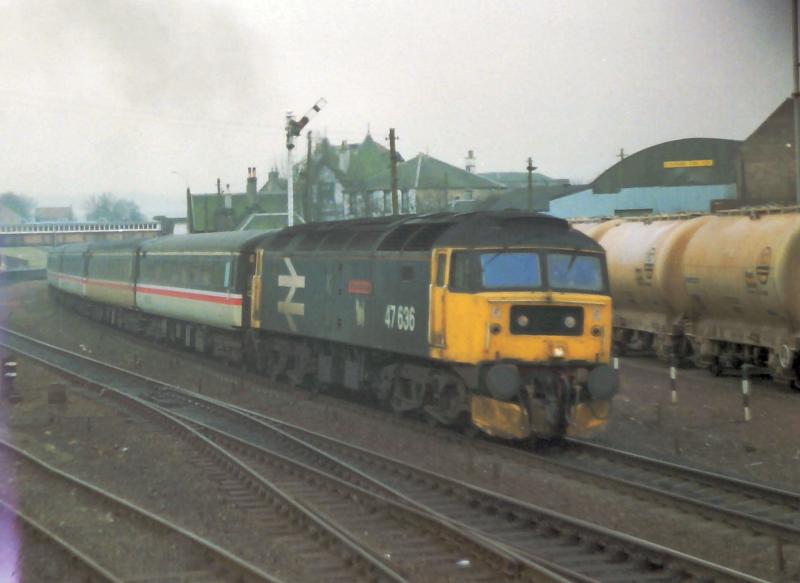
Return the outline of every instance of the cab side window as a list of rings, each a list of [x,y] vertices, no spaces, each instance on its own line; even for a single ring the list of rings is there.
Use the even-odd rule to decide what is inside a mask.
[[[446,253],[441,253],[437,255],[436,276],[436,287],[444,287],[445,283],[446,265]]]

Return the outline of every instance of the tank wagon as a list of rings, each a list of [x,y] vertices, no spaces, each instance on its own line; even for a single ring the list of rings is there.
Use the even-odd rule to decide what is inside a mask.
[[[615,303],[615,342],[620,349],[652,348],[663,358],[673,356],[691,360],[716,374],[735,369],[746,363],[770,369],[775,378],[791,381],[797,387],[800,371],[799,346],[800,317],[800,216],[795,209],[747,209],[713,214],[612,220],[599,223],[581,223],[574,226],[597,240],[607,251],[612,296]]]
[[[491,435],[512,439],[547,438],[579,433],[605,424],[617,381],[608,365],[611,347],[611,302],[602,247],[561,220],[541,215],[505,211],[370,219],[303,225],[272,232],[239,232],[164,237],[138,243],[60,248],[53,252],[48,268],[53,289],[84,313],[122,328],[223,357],[273,377],[312,387],[340,386],[373,396],[397,412],[416,412],[445,425],[475,427]],[[80,288],[57,287],[66,267],[83,279]],[[112,297],[97,293],[99,280],[132,294]],[[83,258],[79,269],[64,258]],[[121,268],[106,259],[117,254]]]

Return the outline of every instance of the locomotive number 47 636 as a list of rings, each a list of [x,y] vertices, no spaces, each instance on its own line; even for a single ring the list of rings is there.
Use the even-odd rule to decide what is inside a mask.
[[[387,328],[392,329],[396,329],[402,331],[413,331],[415,328],[415,308],[411,306],[395,305],[391,304],[386,306],[385,319],[384,321]]]

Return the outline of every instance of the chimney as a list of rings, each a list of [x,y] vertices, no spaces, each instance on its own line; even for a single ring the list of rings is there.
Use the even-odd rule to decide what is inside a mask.
[[[246,193],[247,197],[248,206],[253,207],[255,204],[255,200],[257,192],[257,184],[256,169],[256,167],[248,168],[248,173]]]
[[[468,150],[468,154],[465,160],[465,168],[467,172],[471,173],[475,173],[476,163],[476,159],[473,150]]]

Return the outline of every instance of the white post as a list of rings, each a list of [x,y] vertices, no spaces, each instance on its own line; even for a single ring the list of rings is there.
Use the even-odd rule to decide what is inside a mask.
[[[293,148],[287,148],[287,165],[288,169],[287,184],[287,226],[293,226],[294,220],[294,209],[293,186],[293,158],[292,154]]]
[[[673,364],[670,367],[671,395],[671,400],[672,404],[676,404],[678,402],[677,387],[677,379],[676,368]]]
[[[750,411],[750,366],[746,364],[742,368],[742,406],[744,409],[744,421],[749,421],[754,417]]]

